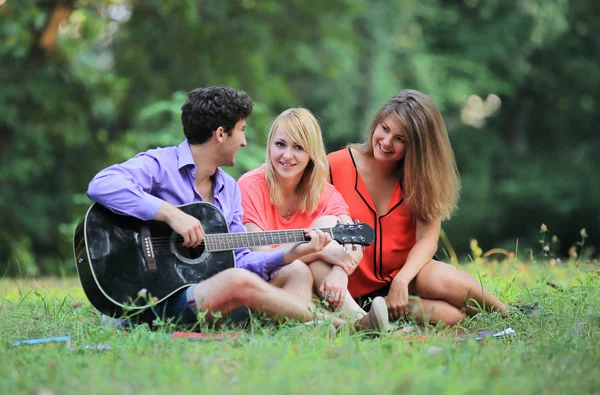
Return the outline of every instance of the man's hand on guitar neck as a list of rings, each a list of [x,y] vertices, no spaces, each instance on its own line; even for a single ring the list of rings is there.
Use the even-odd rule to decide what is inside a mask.
[[[297,244],[284,252],[284,260],[285,264],[289,264],[298,259],[306,255],[319,252],[332,241],[330,234],[324,232],[319,229],[306,229],[305,234],[310,240],[309,242]]]
[[[184,238],[183,246],[188,247],[196,247],[200,245],[204,238],[205,234],[201,222],[196,218],[186,213],[166,201],[160,208],[155,218],[157,220],[166,222],[173,230]]]

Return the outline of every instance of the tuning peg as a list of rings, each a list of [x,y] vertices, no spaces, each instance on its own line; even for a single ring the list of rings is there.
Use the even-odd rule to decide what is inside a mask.
[[[342,223],[341,222],[339,219],[336,221],[336,225],[337,223],[338,225]]]
[[[355,219],[354,222],[354,224],[359,224],[359,220],[357,219]]]
[[[347,252],[347,247],[344,245],[342,248],[343,251],[346,252]]]
[[[361,248],[364,253],[365,250],[365,246],[363,245],[362,244]]]
[[[357,250],[356,245],[353,244],[352,246],[352,250],[355,251]]]

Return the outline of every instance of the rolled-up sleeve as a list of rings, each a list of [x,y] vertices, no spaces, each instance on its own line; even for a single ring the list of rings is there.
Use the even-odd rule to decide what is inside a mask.
[[[279,250],[272,252],[265,252],[251,251],[247,248],[244,248],[235,250],[236,263],[236,267],[244,269],[259,275],[266,281],[270,280],[271,273],[276,269],[284,265],[284,250]],[[241,194],[238,185],[234,183],[230,188],[234,188],[231,208],[233,212],[232,219],[229,225],[230,232],[246,232],[246,229],[242,223],[243,211],[241,201]]]
[[[117,213],[128,215],[144,220],[154,219],[164,201],[150,193],[158,182],[160,174],[160,166],[155,158],[141,153],[135,157],[121,164],[111,166],[98,173],[89,184],[87,194],[90,199],[99,203]]]

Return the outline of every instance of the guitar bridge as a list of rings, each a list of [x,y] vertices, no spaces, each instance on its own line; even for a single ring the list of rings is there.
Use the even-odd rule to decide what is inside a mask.
[[[149,271],[157,271],[156,261],[155,259],[152,242],[150,236],[150,229],[146,226],[141,227],[141,246],[142,252],[146,262]]]

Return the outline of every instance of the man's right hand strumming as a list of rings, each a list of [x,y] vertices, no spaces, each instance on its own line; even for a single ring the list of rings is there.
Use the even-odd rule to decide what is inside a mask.
[[[200,245],[204,238],[205,234],[201,223],[197,218],[185,213],[178,208],[167,202],[164,202],[160,208],[155,218],[157,220],[166,222],[173,230],[184,238],[183,246],[188,247],[196,247]]]

